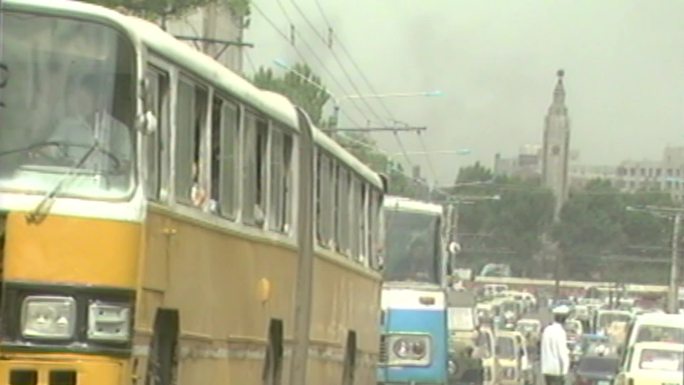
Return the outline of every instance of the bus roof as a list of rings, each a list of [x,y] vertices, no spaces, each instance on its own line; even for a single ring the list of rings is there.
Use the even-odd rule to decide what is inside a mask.
[[[318,129],[314,129],[314,140],[320,147],[342,161],[349,167],[367,180],[373,183],[377,188],[382,189],[383,187],[383,183],[379,175],[343,148],[340,144]]]
[[[220,92],[233,97],[294,130],[298,130],[298,119],[295,107],[285,96],[272,92],[260,89],[244,78],[203,53],[178,40],[151,22],[135,17],[125,15],[101,6],[69,0],[6,0],[2,3],[5,10],[40,12],[57,16],[77,17],[111,25],[125,31],[135,44],[145,46],[156,54],[177,64],[193,75],[208,82]],[[383,185],[380,176],[348,152],[335,141],[314,127],[314,140],[319,146],[376,187],[382,189]]]
[[[384,199],[384,207],[387,208],[399,211],[405,211],[419,213],[426,213],[436,215],[442,215],[443,209],[441,205],[404,197],[394,196],[386,196]]]

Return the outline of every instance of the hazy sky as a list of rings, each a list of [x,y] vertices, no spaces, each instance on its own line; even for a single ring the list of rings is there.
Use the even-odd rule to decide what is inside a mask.
[[[580,162],[586,164],[615,164],[624,159],[659,159],[665,145],[684,145],[684,1],[572,0],[565,1],[403,0],[318,0],[337,37],[350,52],[378,93],[420,91],[438,89],[444,92],[442,97],[398,98],[383,99],[394,119],[429,128],[422,136],[430,151],[472,149],[472,155],[432,154],[439,184],[452,183],[459,166],[479,160],[490,166],[497,151],[506,156],[516,155],[521,144],[541,142],[544,116],[550,103],[558,68],[564,68],[567,100],[571,121],[571,147],[580,151]],[[356,93],[332,54],[336,54],[362,93],[371,93],[337,41],[331,50],[326,47],[293,5],[293,0],[251,0],[283,32],[289,34],[290,19],[299,33],[296,45],[312,68],[319,73],[330,90],[337,96]],[[248,56],[255,65],[271,65],[274,59],[281,58],[293,63],[301,60],[287,40],[280,36],[257,10],[252,9],[252,21],[245,39],[255,44]],[[304,14],[322,35],[327,35],[328,26],[314,0],[296,0]],[[398,144],[391,133],[378,133],[372,135],[389,154],[399,152]],[[400,134],[407,151],[423,151],[416,134]],[[348,100],[341,103],[341,109],[361,125],[367,122]],[[421,165],[424,175],[433,180],[425,156],[412,155],[412,162]],[[388,123],[390,119],[376,99],[368,99],[375,112]],[[380,125],[365,105],[360,104],[367,116]],[[348,118],[342,118],[340,126],[352,126]],[[304,42],[314,47],[315,55],[310,52]],[[246,71],[252,72],[247,60]]]

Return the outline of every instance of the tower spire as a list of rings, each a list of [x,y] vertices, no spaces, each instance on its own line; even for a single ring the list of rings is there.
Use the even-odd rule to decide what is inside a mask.
[[[557,83],[554,90],[553,97],[553,101],[551,106],[549,112],[556,113],[566,113],[565,98],[565,92],[564,88],[563,79],[565,73],[563,69],[559,69],[556,74],[558,78]]]

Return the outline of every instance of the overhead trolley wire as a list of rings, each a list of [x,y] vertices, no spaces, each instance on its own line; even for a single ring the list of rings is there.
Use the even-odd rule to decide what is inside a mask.
[[[323,60],[321,59],[313,48],[297,29],[294,29],[293,33],[302,43],[306,47],[310,54],[335,84],[343,93],[347,93],[346,89],[329,68],[326,67]],[[257,11],[265,18],[272,28],[276,29],[279,35],[290,44],[297,54],[302,62],[308,64],[308,62],[300,49],[292,42],[290,38],[276,26],[272,19],[267,16],[261,8],[253,0],[252,3]],[[282,0],[277,0],[278,5],[289,24],[293,26],[294,24],[287,11],[281,1]],[[356,103],[352,103],[357,112],[367,120],[369,120],[366,114]]]
[[[359,73],[364,83],[370,90],[372,94],[379,94],[358,63],[351,54],[342,40],[338,38],[336,34],[331,35],[339,45],[343,52],[357,72]],[[425,155],[428,165],[432,177],[436,184],[437,178],[436,169],[422,136],[418,133],[419,139]],[[332,25],[323,8],[319,0],[314,0],[317,8],[328,28],[332,31],[333,29]],[[393,122],[397,121],[385,102],[381,98],[377,98],[379,104],[387,115]],[[411,168],[412,166],[408,154],[405,154],[405,157],[408,161]],[[399,140],[400,147],[404,153],[405,151],[403,145]],[[318,34],[319,38],[324,39],[320,34]],[[330,46],[331,51],[333,51]]]
[[[299,14],[309,27],[322,42],[326,46],[328,47],[334,59],[342,71],[346,79],[351,85],[353,89],[358,95],[363,95],[356,83],[347,70],[335,51],[327,44],[327,40],[318,30],[299,6],[295,0],[290,0]],[[375,110],[365,98],[360,98],[361,102],[365,105],[374,117],[380,121],[384,120]],[[328,26],[331,30],[332,26]]]

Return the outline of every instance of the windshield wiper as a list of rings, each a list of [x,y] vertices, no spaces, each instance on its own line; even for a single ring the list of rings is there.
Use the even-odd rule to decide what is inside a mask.
[[[81,157],[74,167],[69,170],[60,180],[55,186],[41,201],[32,211],[26,214],[26,219],[29,224],[39,224],[46,218],[54,202],[54,198],[62,189],[66,182],[70,180],[75,174],[77,170],[81,169],[83,165],[87,160],[95,151],[99,147],[99,143],[96,141],[90,146],[86,153]]]

